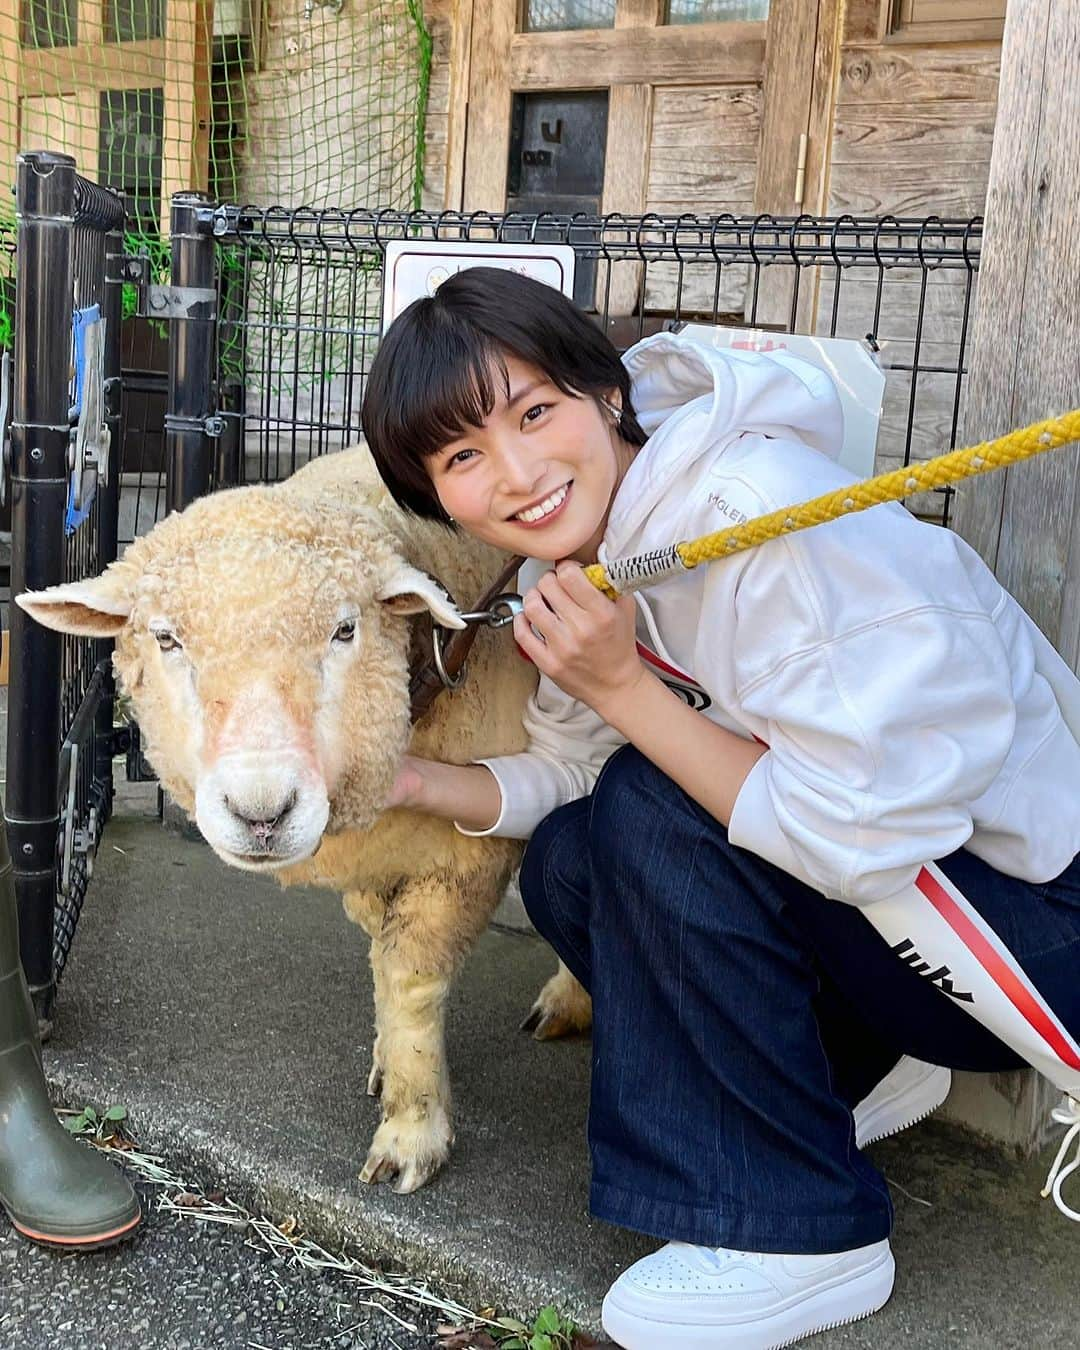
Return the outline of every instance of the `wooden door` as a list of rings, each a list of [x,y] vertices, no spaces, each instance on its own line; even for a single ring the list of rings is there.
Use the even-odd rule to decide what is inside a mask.
[[[452,90],[447,204],[469,211],[505,209],[515,96],[603,90],[608,100],[601,211],[714,214],[770,211],[781,216],[822,209],[841,0],[457,0],[454,27],[457,98]],[[761,16],[720,19],[725,14]],[[560,19],[580,26],[559,28]]]

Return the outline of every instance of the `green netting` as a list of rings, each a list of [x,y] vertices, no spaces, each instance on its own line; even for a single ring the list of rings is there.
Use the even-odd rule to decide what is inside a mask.
[[[220,200],[289,207],[418,207],[423,171],[424,124],[432,50],[420,0],[78,0],[6,0],[18,18],[0,17],[0,150],[11,183],[18,149],[49,149],[73,154],[82,175],[125,191],[133,221],[129,246],[149,249],[156,261],[167,226],[172,192],[197,187]],[[0,288],[0,344],[10,321],[5,287]],[[0,246],[0,283],[7,264]],[[0,214],[0,245],[6,219]]]

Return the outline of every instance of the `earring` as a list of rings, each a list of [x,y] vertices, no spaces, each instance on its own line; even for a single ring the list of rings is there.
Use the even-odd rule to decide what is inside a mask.
[[[623,410],[606,398],[601,397],[599,401],[603,407],[612,418],[616,425],[620,425],[622,418]]]

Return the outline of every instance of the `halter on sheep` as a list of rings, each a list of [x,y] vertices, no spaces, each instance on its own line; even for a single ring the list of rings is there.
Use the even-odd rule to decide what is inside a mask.
[[[1080,1222],[1080,1214],[1063,1201],[1060,1190],[1065,1178],[1080,1167],[1080,1047],[1053,1012],[1000,939],[937,867],[929,863],[908,886],[890,898],[862,906],[862,911],[892,948],[916,954],[919,971],[948,977],[951,989],[963,988],[965,1009],[1063,1092],[1066,1100],[1053,1113],[1054,1119],[1070,1126],[1043,1189],[1067,1216]],[[834,520],[879,504],[994,470],[1080,440],[1080,409],[1018,430],[1000,438],[887,473],[757,519],[654,553],[594,565],[584,570],[589,580],[611,598],[769,541]],[[1063,710],[1074,736],[1080,741],[1080,706],[1071,715]],[[1072,1141],[1078,1140],[1077,1154],[1067,1166],[1062,1165]]]

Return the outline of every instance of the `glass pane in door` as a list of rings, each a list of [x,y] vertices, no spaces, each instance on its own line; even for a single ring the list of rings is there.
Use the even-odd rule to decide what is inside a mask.
[[[672,24],[711,23],[741,20],[746,21],[767,20],[769,10],[769,0],[668,0],[667,23]]]
[[[613,28],[615,15],[615,0],[527,0],[524,13],[524,32],[535,32],[584,29]]]

